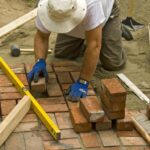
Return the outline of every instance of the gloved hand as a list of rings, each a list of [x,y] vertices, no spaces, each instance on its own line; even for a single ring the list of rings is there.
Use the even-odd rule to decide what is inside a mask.
[[[67,92],[68,98],[67,96],[68,100],[70,100],[74,102],[76,102],[80,100],[80,98],[83,98],[87,96],[88,88],[89,83],[87,81],[81,80],[77,80],[77,82],[76,82],[70,86]]]
[[[31,83],[32,79],[34,82],[38,82],[38,79],[41,74],[43,75],[41,76],[44,76],[47,81],[48,77],[48,74],[46,68],[46,63],[44,59],[39,59],[35,64],[32,69],[32,71],[28,73],[27,78],[29,83]]]

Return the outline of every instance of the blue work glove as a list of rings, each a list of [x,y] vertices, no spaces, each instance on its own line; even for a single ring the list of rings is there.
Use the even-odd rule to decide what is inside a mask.
[[[34,82],[38,82],[38,79],[40,75],[44,76],[47,81],[48,79],[48,74],[46,68],[46,63],[44,59],[38,59],[34,66],[33,65],[32,71],[28,73],[27,78],[29,83],[31,83],[32,79]]]
[[[72,101],[75,102],[79,101],[81,97],[82,98],[83,98],[87,96],[88,88],[89,83],[86,81],[80,79],[78,80],[73,84],[70,86],[67,92],[67,99]]]

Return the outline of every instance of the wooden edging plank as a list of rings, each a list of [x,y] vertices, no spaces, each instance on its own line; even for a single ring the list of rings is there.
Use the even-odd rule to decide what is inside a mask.
[[[6,25],[0,28],[0,37],[1,37],[7,34],[13,30],[19,27],[32,19],[36,17],[37,13],[37,8],[28,13],[23,16],[22,16]]]
[[[0,147],[3,144],[8,137],[13,131],[16,127],[26,114],[29,110],[30,109],[31,101],[29,97],[28,96],[24,96],[15,107],[7,116],[4,120],[0,125]]]

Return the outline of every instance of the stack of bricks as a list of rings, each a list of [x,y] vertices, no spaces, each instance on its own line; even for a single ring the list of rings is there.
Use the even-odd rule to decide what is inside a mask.
[[[133,130],[133,123],[132,123],[130,111],[129,112],[126,108],[125,110],[126,103],[126,99],[127,93],[125,89],[121,84],[117,78],[113,78],[109,79],[104,79],[102,80],[102,84],[100,94],[101,100],[103,107],[104,110],[108,118],[108,119],[112,120],[116,120],[116,129],[119,130],[125,130],[123,131],[129,130]]]

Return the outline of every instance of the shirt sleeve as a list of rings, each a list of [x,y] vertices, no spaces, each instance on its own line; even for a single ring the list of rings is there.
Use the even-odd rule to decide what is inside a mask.
[[[84,21],[85,31],[88,31],[93,29],[97,27],[105,22],[106,18],[104,14],[103,8],[101,2],[96,2],[90,5],[89,6],[87,9],[87,14]]]
[[[49,31],[45,28],[40,20],[39,16],[37,15],[35,22],[35,24],[38,30],[39,30],[44,33],[50,33],[50,31]]]

